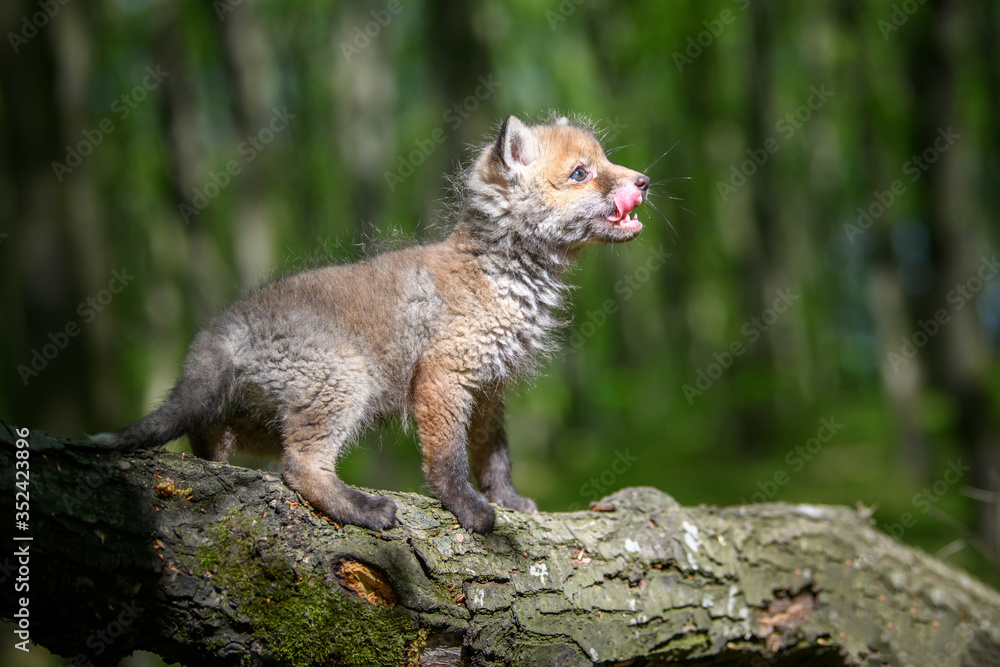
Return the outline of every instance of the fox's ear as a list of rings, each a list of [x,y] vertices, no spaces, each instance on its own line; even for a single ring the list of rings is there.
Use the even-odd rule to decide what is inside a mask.
[[[501,128],[494,150],[495,156],[501,160],[504,166],[510,169],[529,165],[539,157],[539,149],[537,140],[530,128],[513,115],[509,115],[505,120]]]

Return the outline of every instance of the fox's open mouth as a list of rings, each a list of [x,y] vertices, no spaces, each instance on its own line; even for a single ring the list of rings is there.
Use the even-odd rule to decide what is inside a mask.
[[[605,218],[611,225],[612,232],[617,232],[616,236],[623,233],[625,237],[614,240],[628,241],[635,237],[642,229],[642,224],[633,209],[643,202],[641,195],[634,198],[625,199],[621,197],[615,197],[615,212]]]
[[[628,224],[639,222],[637,215],[633,210],[633,212],[625,213],[617,212],[614,214],[607,216],[607,220],[617,226],[619,225]]]
[[[634,211],[635,207],[642,204],[644,199],[642,193],[635,189],[620,188],[615,196],[614,203],[615,208],[611,214],[606,216],[606,220],[611,223],[612,229],[628,233],[632,237],[642,229],[642,225]]]

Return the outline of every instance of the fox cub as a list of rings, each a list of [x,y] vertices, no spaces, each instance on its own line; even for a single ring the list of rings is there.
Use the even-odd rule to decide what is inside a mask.
[[[381,254],[357,263],[311,270],[275,281],[226,310],[192,341],[181,377],[163,404],[145,417],[116,432],[95,437],[95,441],[121,451],[160,446],[187,433],[195,456],[222,462],[233,451],[282,451],[284,481],[332,520],[383,531],[395,523],[396,505],[388,498],[371,496],[343,483],[336,475],[337,457],[371,419],[393,414],[413,414],[417,425],[426,478],[433,492],[464,528],[481,533],[492,530],[496,517],[490,502],[525,512],[538,511],[534,502],[518,494],[511,481],[511,463],[502,420],[505,386],[532,371],[533,361],[548,349],[565,293],[563,274],[585,245],[625,242],[637,237],[642,227],[632,210],[646,199],[649,180],[645,175],[610,162],[592,132],[561,117],[532,127],[509,115],[494,140],[481,150],[460,184],[460,216],[444,241]],[[470,462],[480,490],[469,482]]]

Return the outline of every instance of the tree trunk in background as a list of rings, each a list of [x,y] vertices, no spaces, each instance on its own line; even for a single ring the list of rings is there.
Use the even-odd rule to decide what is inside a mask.
[[[379,534],[352,526],[338,527],[311,511],[273,475],[173,454],[144,452],[121,456],[0,423],[0,466],[9,471],[21,460],[30,466],[31,519],[11,543],[30,555],[29,637],[63,656],[108,662],[143,648],[170,660],[202,665],[209,657],[221,664],[472,665],[584,665],[640,660],[691,665],[768,663],[823,665],[900,664],[932,660],[937,665],[996,664],[1000,659],[1000,594],[919,551],[887,538],[847,508],[779,504],[724,508],[684,508],[655,488],[627,488],[601,501],[588,512],[528,515],[506,510],[499,512],[496,532],[486,536],[466,533],[436,501],[414,494],[388,494],[400,504],[399,526]],[[0,587],[0,613],[10,620],[20,608],[13,586]],[[0,477],[0,500],[10,508],[18,491],[12,474]]]
[[[252,5],[248,4],[227,15],[225,20],[214,22],[220,34],[228,77],[227,82],[232,91],[234,124],[238,130],[238,141],[242,142],[251,136],[255,137],[265,129],[271,131],[269,124],[278,105],[278,83],[274,63]],[[275,226],[268,218],[261,197],[261,177],[260,160],[242,161],[241,170],[237,183],[239,200],[237,216],[239,231],[233,238],[242,287],[247,288],[256,286],[262,277],[276,263],[271,251],[274,246],[271,231]],[[289,113],[296,114],[298,110],[288,109]]]
[[[392,154],[397,139],[387,130],[392,127],[392,112],[398,96],[393,68],[391,45],[394,30],[398,30],[398,18],[387,24],[359,53],[348,58],[336,44],[355,44],[356,32],[373,21],[371,11],[356,4],[345,4],[340,14],[341,22],[330,51],[330,92],[341,91],[332,101],[336,117],[329,120],[337,126],[334,132],[338,145],[330,148],[340,152],[340,161],[350,167],[343,176],[352,183],[347,191],[353,202],[352,210],[357,213],[356,219],[349,221],[358,232],[353,238],[370,242],[376,239],[376,223],[381,220],[389,192],[383,171],[397,171],[398,157]]]
[[[985,83],[984,88],[988,109],[1000,109],[1000,50],[998,46],[997,25],[1000,20],[1000,7],[997,3],[987,2],[981,8],[983,16],[968,10],[965,14],[967,18],[972,16],[981,29],[983,58],[982,64]],[[984,443],[984,453],[988,458],[992,451],[993,460],[980,465],[988,472],[987,478],[979,480],[987,494],[978,501],[984,503],[981,511],[981,525],[985,524],[982,533],[991,544],[994,556],[1000,555],[1000,461],[996,460],[1000,447],[995,442],[990,449]],[[985,146],[978,168],[982,173],[1000,173],[1000,123],[990,122],[985,129]],[[968,182],[965,187],[984,202],[984,209],[981,213],[983,220],[1000,221],[1000,188],[992,187],[982,188]],[[1000,332],[994,331],[994,338],[990,341],[992,356],[1000,354]]]
[[[948,299],[957,285],[966,285],[970,279],[980,280],[977,275],[988,246],[978,232],[981,225],[975,220],[986,213],[975,208],[968,183],[966,150],[960,137],[947,147],[942,138],[950,129],[962,136],[963,129],[955,112],[955,68],[952,60],[955,49],[952,42],[959,37],[958,8],[951,0],[928,2],[926,19],[915,26],[908,71],[915,98],[920,100],[910,145],[914,156],[925,156],[930,149],[937,153],[936,162],[924,157],[929,166],[920,178],[928,180],[919,207],[930,233],[930,259],[939,274],[931,292],[909,298],[911,336],[920,322],[934,321],[936,312],[943,309],[951,316],[936,335],[928,336],[927,353],[931,391],[939,390],[949,397],[955,412],[953,434],[972,466],[971,486],[985,491],[1000,491],[996,474],[1000,466],[1000,443],[997,422],[984,376],[989,360],[981,341],[974,297],[960,308]],[[980,534],[994,557],[1000,553],[995,513],[989,503],[979,503]]]
[[[897,211],[886,211],[860,236],[850,236],[845,245],[854,246],[849,251],[861,256],[870,253],[869,266],[862,268],[867,309],[873,322],[877,340],[876,363],[896,428],[900,463],[919,479],[925,479],[930,473],[931,452],[921,420],[921,399],[925,385],[924,359],[920,355],[894,370],[886,361],[886,351],[898,351],[901,337],[909,335],[911,322],[892,251],[890,222],[899,215]],[[885,155],[890,153],[875,126],[877,111],[873,87],[866,57],[871,46],[866,43],[860,13],[862,8],[856,3],[846,3],[840,7],[844,32],[852,36],[859,56],[853,63],[849,76],[852,86],[852,99],[856,101],[859,152],[852,164],[863,195],[855,207],[848,209],[849,221],[857,230],[859,222],[858,208],[868,210],[874,200],[873,193],[891,190],[891,183],[900,177],[900,164],[887,164]]]
[[[993,2],[982,2],[978,12],[971,10],[965,12],[966,20],[972,21],[979,32],[980,43],[977,52],[982,53],[981,64],[984,83],[983,91],[987,101],[986,109],[1000,109],[1000,46],[997,32],[1000,21],[1000,4]],[[991,121],[984,129],[985,144],[979,169],[984,173],[1000,173],[1000,124]],[[986,187],[975,193],[987,201],[986,217],[995,221],[1000,217],[1000,188]],[[994,346],[994,352],[999,351]]]
[[[434,74],[432,79],[437,85],[438,98],[441,102],[440,116],[455,104],[462,104],[480,85],[479,78],[497,74],[489,52],[487,43],[482,37],[485,26],[476,24],[475,12],[483,13],[486,6],[464,0],[445,0],[428,4],[425,9],[423,30],[430,48],[429,55]],[[488,115],[484,122],[474,123],[474,127],[464,127],[465,123],[453,130],[450,125],[445,125],[447,155],[466,157],[468,143],[479,139],[496,119]],[[469,109],[470,117],[477,112]],[[504,86],[505,81],[499,80],[500,86]]]
[[[783,263],[781,242],[777,235],[778,201],[774,199],[775,164],[771,163],[758,168],[745,187],[750,188],[752,241],[740,257],[745,317],[759,316],[771,303],[775,289],[795,286],[782,282],[787,273]],[[758,150],[774,134],[774,117],[773,3],[767,1],[751,3],[748,12],[752,27],[751,52],[748,56],[748,92],[746,124],[748,150]],[[776,421],[776,406],[771,395],[733,407],[737,428],[746,452],[757,453],[770,441]],[[776,331],[772,328],[757,344],[750,346],[741,361],[749,372],[759,374],[774,366]],[[772,385],[776,378],[765,375],[757,381]],[[747,159],[746,152],[741,152],[737,165]]]
[[[49,343],[48,334],[65,331],[67,316],[95,283],[93,268],[99,262],[92,252],[105,256],[91,230],[75,229],[70,221],[89,224],[94,220],[71,204],[94,204],[87,196],[86,161],[59,182],[51,162],[66,163],[66,145],[80,142],[87,118],[82,107],[89,57],[81,7],[69,7],[63,24],[39,31],[27,43],[0,47],[0,84],[4,92],[3,119],[8,142],[1,162],[12,191],[4,205],[10,218],[17,222],[5,243],[21,251],[14,256],[6,255],[2,264],[6,282],[23,286],[19,302],[4,304],[3,346],[17,353],[11,356],[12,390],[8,400],[13,414],[28,414],[41,405],[52,405],[44,420],[70,432],[81,429],[85,412],[103,413],[107,406],[90,405],[85,387],[64,383],[54,397],[37,375],[28,377],[26,386],[13,365],[31,366],[32,351]],[[80,343],[67,348],[40,371],[49,381],[53,377],[79,377],[93,370]],[[37,10],[34,2],[5,2],[0,13],[0,35],[21,34],[21,18]],[[77,240],[83,244],[79,249],[72,246]],[[64,406],[56,413],[56,404]]]

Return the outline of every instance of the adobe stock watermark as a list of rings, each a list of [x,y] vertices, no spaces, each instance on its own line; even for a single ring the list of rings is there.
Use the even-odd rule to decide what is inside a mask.
[[[584,4],[587,0],[562,0],[557,8],[558,12],[554,11],[550,9],[545,11],[545,16],[549,23],[551,31],[555,31],[560,23],[564,23],[567,19],[575,13],[578,8]]]
[[[268,123],[255,134],[248,136],[237,147],[237,154],[241,159],[231,159],[225,164],[225,168],[217,172],[210,170],[208,180],[199,188],[194,188],[190,202],[182,202],[177,208],[186,224],[196,217],[232,182],[233,178],[242,173],[244,165],[251,163],[274,141],[276,135],[286,129],[296,115],[289,113],[286,106],[280,110],[275,107]]]
[[[405,154],[400,154],[397,159],[397,168],[393,171],[384,171],[384,177],[390,192],[394,192],[397,185],[401,184],[410,176],[447,140],[448,135],[444,127],[438,127],[432,131],[428,137],[414,141],[414,149]],[[456,131],[481,105],[485,101],[489,99],[502,84],[491,74],[486,77],[478,76],[479,84],[469,96],[445,110],[441,119],[452,131]]]
[[[66,153],[62,162],[54,161],[50,164],[58,181],[62,182],[64,178],[83,163],[84,159],[93,153],[116,128],[116,122],[124,121],[162,82],[170,73],[162,70],[158,65],[145,67],[146,74],[140,83],[114,100],[109,107],[114,116],[105,116],[93,129],[85,129],[82,133],[82,139],[74,145],[65,145]]]
[[[71,664],[75,667],[90,667],[96,663],[92,659],[100,658],[117,639],[124,633],[125,629],[132,625],[145,608],[138,606],[135,600],[121,604],[120,611],[103,627],[98,629],[87,637],[85,644],[90,651],[78,654]],[[97,664],[104,664],[107,659],[97,660]]]
[[[70,0],[40,0],[36,3],[39,10],[29,16],[25,15],[22,18],[19,32],[9,32],[7,36],[12,49],[15,54],[41,31],[59,12],[63,5],[68,4]]]
[[[769,308],[765,309],[761,314],[746,321],[740,328],[742,338],[734,341],[721,352],[713,353],[714,362],[710,363],[705,369],[698,368],[694,385],[684,384],[681,388],[689,405],[693,405],[694,398],[702,395],[735,363],[735,359],[743,355],[778,319],[780,315],[788,311],[802,296],[792,292],[792,287],[782,290],[776,290],[776,297]]]
[[[784,458],[785,463],[790,466],[792,473],[798,473],[820,452],[824,445],[831,441],[844,426],[836,422],[836,417],[832,417],[820,419],[820,426],[814,436],[787,452]],[[756,483],[758,489],[748,498],[740,498],[742,504],[767,502],[777,495],[779,488],[787,485],[791,479],[790,474],[783,468],[778,468],[771,477]]]
[[[981,630],[990,627],[996,627],[1000,619],[1000,607],[990,606],[976,618],[968,618],[968,622],[960,623],[956,626],[946,635],[947,641],[941,642],[941,638],[935,638],[933,649],[923,655],[923,667],[950,667],[956,664],[969,664],[970,660],[968,655],[964,660],[954,660],[959,654],[967,652]]]
[[[90,469],[81,472],[77,475],[74,486],[63,492],[62,499],[66,512],[72,514],[76,511],[77,507],[83,504],[108,479],[108,471],[101,468],[103,459],[94,459],[90,461]]]
[[[136,277],[127,273],[126,267],[113,271],[107,286],[78,304],[76,312],[81,321],[74,319],[67,322],[63,328],[47,333],[48,342],[40,347],[31,350],[29,363],[17,365],[17,370],[25,386],[47,368],[50,363],[69,345],[70,341],[81,333],[83,325],[89,324],[110,305],[116,295],[120,293]]]
[[[843,228],[848,240],[852,243],[873,225],[896,201],[898,197],[906,193],[908,185],[901,179],[895,179],[885,191],[873,191],[873,200],[866,206],[857,208],[857,217],[854,223],[844,222]],[[903,175],[908,176],[911,183],[918,181],[961,136],[950,127],[939,128],[937,136],[930,146],[925,149],[918,155],[913,155],[900,167]]]
[[[781,149],[783,143],[774,135],[767,138],[759,148],[745,150],[749,158],[731,166],[729,180],[717,180],[716,187],[723,202],[727,201],[730,195],[736,192],[743,186],[769,161],[770,157]],[[826,83],[819,86],[811,86],[809,95],[805,102],[774,123],[775,132],[781,135],[783,141],[789,141],[834,94],[834,92],[827,89]]]
[[[885,41],[888,41],[891,35],[898,30],[925,4],[927,0],[905,0],[901,3],[895,3],[891,6],[892,10],[888,20],[880,18],[877,22],[877,26]]]
[[[384,9],[370,10],[372,20],[368,21],[362,26],[355,26],[353,38],[350,42],[340,42],[339,48],[347,63],[348,63],[370,45],[404,8],[401,0],[389,0]]]
[[[599,310],[587,311],[580,324],[569,333],[567,341],[568,353],[576,352],[585,344],[586,340],[590,338],[609,321],[610,316],[618,312],[621,303],[629,301],[639,289],[651,279],[652,275],[665,265],[668,258],[672,257],[671,253],[665,251],[661,244],[657,249],[652,250],[650,257],[641,265],[615,282],[613,289],[615,294],[619,295],[620,299],[606,299]]]
[[[949,492],[952,487],[960,482],[972,468],[963,464],[961,458],[947,461],[947,468],[942,476],[929,485],[924,487],[912,497],[911,504],[924,515],[928,514],[935,505]],[[901,514],[896,521],[882,523],[881,527],[883,531],[897,539],[901,539],[908,529],[916,525],[918,518],[912,511],[906,511]],[[859,560],[878,560],[883,554],[883,548],[874,547],[857,556]]]
[[[597,476],[591,478],[580,487],[579,495],[585,499],[584,504],[574,503],[569,506],[567,511],[575,511],[589,507],[590,503],[595,501],[605,496],[612,491],[618,478],[631,468],[633,464],[639,461],[639,457],[631,455],[629,449],[616,450],[611,464]]]
[[[622,121],[620,116],[616,115],[614,119],[607,128],[600,132],[600,140],[603,145],[616,141],[630,126],[629,124]]]
[[[736,21],[736,15],[732,9],[726,8],[721,11],[717,18],[702,21],[702,25],[706,28],[695,35],[688,37],[683,51],[673,51],[672,58],[679,73],[683,73],[685,67],[694,63],[723,33],[727,26]],[[731,0],[741,12],[746,10],[750,4],[750,0]]]
[[[946,302],[951,305],[950,309],[941,308],[935,311],[933,318],[918,321],[917,328],[908,336],[903,336],[898,350],[887,353],[887,361],[893,372],[898,372],[901,366],[908,363],[917,355],[918,351],[927,345],[952,318],[952,313],[961,311],[997,274],[1000,267],[995,254],[990,258],[983,257],[977,273],[963,283],[959,283],[946,294]]]
[[[242,4],[244,0],[213,0],[212,6],[216,13],[217,17],[220,22],[225,20],[227,14],[234,12],[236,8]]]

